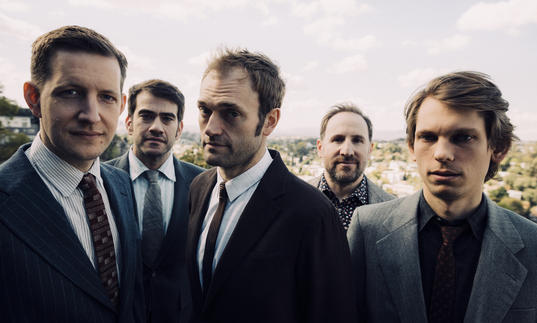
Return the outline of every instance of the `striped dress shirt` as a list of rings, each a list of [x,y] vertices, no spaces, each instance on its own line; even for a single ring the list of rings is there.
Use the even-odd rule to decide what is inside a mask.
[[[85,211],[82,191],[77,187],[85,174],[56,155],[45,146],[40,138],[40,133],[35,138],[30,148],[25,153],[34,168],[48,188],[54,197],[62,207],[73,230],[94,267],[96,262],[93,245],[92,237],[87,216]],[[100,173],[100,162],[98,157],[88,172],[95,176],[98,189],[102,196],[113,238],[116,255],[116,259],[121,259],[118,233],[106,191]],[[120,271],[118,267],[118,276]]]

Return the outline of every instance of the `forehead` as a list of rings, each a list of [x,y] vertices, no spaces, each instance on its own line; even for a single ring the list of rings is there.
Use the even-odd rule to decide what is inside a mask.
[[[142,110],[147,110],[152,111],[158,113],[172,113],[176,115],[178,111],[178,105],[171,101],[154,95],[146,90],[142,90],[136,97],[136,111]]]
[[[121,73],[119,64],[116,58],[97,54],[82,52],[75,52],[59,50],[50,58],[50,67],[51,75],[48,79],[53,82],[64,82],[83,83],[81,85],[96,86],[103,89],[119,91],[120,87]]]
[[[416,128],[416,132],[424,131],[447,132],[457,131],[459,129],[470,129],[480,133],[486,134],[485,123],[483,116],[477,110],[458,108],[453,108],[442,102],[432,97],[429,97],[424,100],[417,113]]]
[[[325,137],[330,137],[336,135],[348,135],[355,136],[359,135],[368,138],[368,131],[367,124],[363,118],[359,115],[355,113],[346,111],[344,112],[340,112],[332,116],[328,121],[326,127],[325,133]]]
[[[258,95],[252,88],[251,82],[247,72],[239,68],[234,68],[224,74],[222,74],[214,70],[210,71],[202,81],[200,89],[200,95],[199,100],[210,106],[217,106],[221,104],[234,104],[242,108],[257,109],[259,104]]]

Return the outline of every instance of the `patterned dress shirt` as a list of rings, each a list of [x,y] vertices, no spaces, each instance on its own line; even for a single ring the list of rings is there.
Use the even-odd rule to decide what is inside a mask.
[[[328,197],[336,209],[341,222],[346,232],[352,219],[353,213],[356,207],[363,205],[368,204],[368,194],[367,181],[365,175],[363,177],[360,183],[353,191],[349,196],[340,201],[330,188],[323,173],[321,177],[318,188]]]

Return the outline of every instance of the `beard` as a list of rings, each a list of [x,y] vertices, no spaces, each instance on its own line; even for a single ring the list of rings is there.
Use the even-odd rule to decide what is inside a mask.
[[[362,175],[363,169],[359,166],[361,166],[359,161],[354,159],[345,159],[341,160],[336,160],[328,170],[328,175],[332,181],[336,183],[341,186],[345,186],[355,182]],[[342,162],[354,162],[356,165],[355,169],[353,170],[348,167],[344,167],[338,171],[337,168],[338,164]]]

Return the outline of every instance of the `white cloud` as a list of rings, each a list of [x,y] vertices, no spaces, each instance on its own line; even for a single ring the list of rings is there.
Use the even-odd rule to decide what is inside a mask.
[[[37,37],[43,33],[40,28],[23,20],[12,18],[4,14],[0,13],[0,33],[5,34],[10,36],[26,42],[30,42],[34,41]]]
[[[520,27],[527,24],[537,24],[537,1],[533,0],[511,0],[491,3],[480,2],[474,5],[461,15],[457,23],[458,28],[462,30],[484,30],[488,31],[501,30],[506,30],[510,32],[517,32]]]
[[[335,49],[359,51],[364,51],[379,45],[379,42],[375,36],[371,35],[367,35],[359,39],[347,39],[336,37],[331,42],[332,47]]]
[[[14,100],[21,106],[26,106],[22,94],[22,86],[25,80],[23,75],[26,75],[19,70],[18,70],[15,64],[7,59],[0,56],[0,83],[3,87],[3,95],[12,100]]]
[[[418,68],[413,70],[412,70],[407,73],[403,75],[398,76],[398,81],[401,86],[405,88],[417,88],[424,85],[433,78],[441,75],[447,73],[447,69],[425,68]]]
[[[461,49],[468,44],[470,40],[470,36],[459,34],[457,34],[450,37],[445,38],[439,41],[432,42],[428,50],[428,53],[433,55],[448,51],[453,51]]]
[[[303,72],[310,71],[315,69],[319,66],[319,62],[316,60],[311,60],[306,63],[302,70],[305,71]]]
[[[0,0],[0,10],[2,11],[15,12],[22,12],[28,10],[29,10],[29,5],[21,1]]]
[[[187,61],[189,64],[197,66],[202,66],[206,65],[212,54],[210,51],[206,51],[196,56],[189,58]]]
[[[336,63],[330,68],[329,72],[337,74],[342,74],[354,71],[363,70],[367,69],[367,62],[363,55],[357,54],[358,55],[349,56]]]
[[[128,61],[128,72],[132,71],[136,71],[137,74],[143,74],[144,71],[151,71],[155,69],[155,65],[153,59],[145,56],[140,55],[136,53],[128,47],[119,45],[121,46],[117,46],[126,57]],[[131,78],[131,75],[128,77]]]

